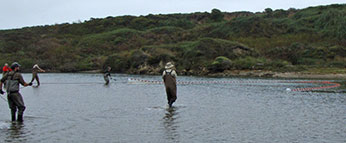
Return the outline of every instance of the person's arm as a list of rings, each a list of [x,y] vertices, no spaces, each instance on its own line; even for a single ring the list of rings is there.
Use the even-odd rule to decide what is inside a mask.
[[[175,70],[173,70],[172,75],[176,78],[177,78],[177,74]]]
[[[166,75],[166,71],[164,69],[162,76],[163,81],[165,82],[164,76]]]
[[[162,78],[166,75],[166,71],[163,71],[162,76]]]
[[[38,65],[37,68],[38,68],[40,72],[45,72],[45,70],[41,69]]]
[[[23,78],[21,74],[19,76],[19,83],[24,86],[30,86],[33,84],[31,83],[26,83]]]

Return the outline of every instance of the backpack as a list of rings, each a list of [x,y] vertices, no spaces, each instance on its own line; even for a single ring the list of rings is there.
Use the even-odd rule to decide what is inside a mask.
[[[11,77],[9,80],[9,77],[6,81],[6,89],[7,93],[9,93],[18,92],[19,90],[19,82],[18,80],[14,80],[13,78],[16,73],[12,74],[14,75],[7,75]]]

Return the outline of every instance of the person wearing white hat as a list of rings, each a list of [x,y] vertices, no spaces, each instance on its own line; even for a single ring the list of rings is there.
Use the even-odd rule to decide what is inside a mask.
[[[6,62],[3,68],[3,76],[7,73],[11,71],[12,71],[10,67],[9,67],[7,63]]]
[[[39,82],[38,72],[44,72],[46,71],[42,69],[37,65],[39,64],[35,64],[32,69],[32,75],[33,73],[32,78],[32,79],[30,83],[32,83],[36,78],[37,83],[37,87],[40,86],[40,80]]]
[[[168,103],[169,107],[172,107],[172,104],[176,101],[177,97],[177,89],[176,82],[177,74],[175,70],[174,69],[174,65],[170,62],[168,62],[165,67],[165,71],[164,69],[162,76],[164,83],[166,91]]]

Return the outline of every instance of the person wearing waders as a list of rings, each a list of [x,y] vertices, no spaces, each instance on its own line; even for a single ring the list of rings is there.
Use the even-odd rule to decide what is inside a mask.
[[[33,82],[36,78],[37,83],[37,87],[40,86],[40,80],[39,82],[38,72],[44,72],[46,71],[42,69],[37,65],[39,64],[35,64],[32,69],[32,79],[30,83],[34,83]]]
[[[174,69],[174,65],[170,62],[168,62],[165,67],[165,69],[162,76],[164,83],[166,91],[168,103],[169,107],[172,107],[172,104],[176,101],[177,97],[177,89],[176,82],[177,74],[175,70]]]
[[[20,64],[19,64],[16,62],[15,62],[11,65],[11,69],[14,71],[11,71],[4,76],[1,80],[0,85],[0,93],[3,94],[2,86],[5,81],[7,85],[6,88],[7,96],[9,107],[11,111],[11,117],[12,121],[15,121],[16,119],[16,114],[18,108],[18,112],[17,121],[19,122],[23,122],[23,114],[26,107],[25,107],[23,99],[20,93],[19,92],[19,84],[23,85],[24,86],[31,86],[32,84],[33,83],[29,83],[29,84],[25,82],[20,72],[19,73]]]
[[[111,73],[110,75],[111,69],[110,65],[109,67],[108,65],[106,69],[104,72],[104,79],[106,83],[104,84],[107,85],[109,84],[109,78],[111,78]]]

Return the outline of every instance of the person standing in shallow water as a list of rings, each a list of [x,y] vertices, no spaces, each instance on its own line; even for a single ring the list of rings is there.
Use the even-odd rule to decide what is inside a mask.
[[[39,64],[35,64],[32,69],[32,75],[33,73],[32,78],[32,79],[30,83],[32,83],[36,78],[37,84],[37,86],[40,86],[40,80],[39,82],[38,72],[44,72],[46,71],[42,69],[37,65]]]
[[[110,75],[111,69],[110,65],[109,67],[108,65],[104,72],[104,79],[106,83],[104,84],[107,85],[109,84],[109,78],[111,78],[111,73]]]
[[[4,94],[4,92],[2,90],[2,86],[5,81],[7,84],[6,88],[8,101],[9,107],[11,110],[11,117],[12,121],[15,121],[16,119],[16,113],[18,108],[18,112],[17,121],[19,122],[23,122],[23,114],[26,107],[25,107],[23,99],[20,93],[19,92],[19,84],[23,85],[24,86],[31,86],[32,84],[33,83],[29,83],[29,84],[24,81],[22,76],[20,72],[19,74],[20,63],[19,65],[17,62],[15,62],[11,65],[11,69],[14,70],[9,72],[0,80],[0,94]]]
[[[174,69],[174,65],[170,62],[168,62],[165,67],[165,71],[164,69],[162,76],[164,83],[166,91],[168,103],[169,107],[172,107],[172,104],[176,101],[177,97],[177,89],[176,82],[177,74],[175,70]]]

